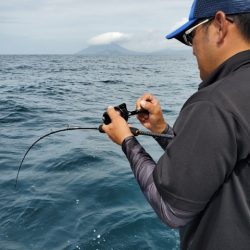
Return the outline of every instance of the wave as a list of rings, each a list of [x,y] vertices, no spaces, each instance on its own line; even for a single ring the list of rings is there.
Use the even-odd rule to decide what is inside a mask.
[[[6,73],[18,70],[30,70],[35,69],[31,66],[29,65],[19,65],[17,66],[4,68],[0,70],[3,71],[5,73]]]
[[[4,107],[4,111],[5,115],[1,116],[0,119],[0,123],[17,123],[33,119],[34,118],[35,118],[34,110],[31,109],[27,107],[20,105],[16,105],[18,106],[8,106]]]
[[[54,73],[71,72],[81,72],[89,70],[88,67],[86,67],[82,66],[84,67],[70,68],[55,68],[49,69],[48,68],[49,72]]]
[[[113,84],[117,85],[120,84],[124,84],[126,83],[120,80],[102,80],[100,81],[99,82],[112,85]]]
[[[15,179],[20,162],[27,148],[39,137],[55,128],[60,128],[68,124],[78,124],[82,126],[99,126],[104,111],[109,104],[116,105],[126,102],[130,111],[139,96],[148,91],[154,93],[162,103],[171,104],[162,110],[170,121],[174,121],[184,101],[194,87],[184,84],[182,80],[196,74],[195,61],[185,61],[170,57],[166,60],[148,57],[101,58],[94,57],[62,56],[10,56],[2,57],[0,103],[1,142],[0,147],[1,182],[0,217],[0,249],[52,249],[56,250],[83,249],[164,249],[175,250],[178,243],[178,234],[161,224],[147,203],[137,184],[127,161],[120,148],[110,142],[106,136],[97,132],[69,133],[56,137],[51,137],[38,144],[28,155],[21,170],[18,182],[18,190],[14,189]],[[160,148],[151,146],[149,154],[158,155]],[[140,139],[144,146],[150,145],[151,139],[145,137]],[[187,68],[180,72],[180,68]],[[131,123],[136,120],[131,118]]]

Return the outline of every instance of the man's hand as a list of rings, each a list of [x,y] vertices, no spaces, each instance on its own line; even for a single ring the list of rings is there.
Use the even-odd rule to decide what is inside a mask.
[[[163,116],[162,110],[159,101],[152,95],[147,93],[137,100],[136,104],[136,108],[140,110],[142,108],[148,111],[150,113],[148,114],[139,114],[137,117],[138,119],[144,127],[155,133],[162,133],[165,129],[167,126],[167,124],[164,119]]]
[[[130,137],[128,136],[133,136],[127,123],[112,106],[107,109],[107,112],[111,120],[111,123],[107,125],[103,124],[102,127],[102,128],[107,135],[109,136],[112,141],[120,145],[121,145],[125,138]]]

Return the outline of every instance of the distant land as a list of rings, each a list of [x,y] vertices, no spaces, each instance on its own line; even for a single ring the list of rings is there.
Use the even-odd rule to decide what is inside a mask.
[[[115,43],[111,43],[113,44],[101,45],[94,45],[87,47],[87,48],[80,51],[76,54],[85,55],[95,55],[108,56],[131,55],[166,55],[187,52],[188,54],[188,52],[192,53],[188,50],[174,50],[166,49],[153,52],[149,53],[143,52],[138,52],[130,50],[127,49]]]
[[[84,49],[77,53],[77,54],[88,55],[104,55],[108,56],[113,55],[134,55],[145,54],[129,50],[115,43],[111,43],[113,44],[101,45],[97,45],[89,46],[88,48]]]

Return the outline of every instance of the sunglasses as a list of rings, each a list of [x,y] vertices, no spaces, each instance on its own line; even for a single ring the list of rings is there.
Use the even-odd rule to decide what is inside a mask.
[[[195,31],[199,26],[204,24],[212,20],[214,18],[210,18],[206,19],[196,25],[185,32],[184,31],[183,38],[186,45],[191,46],[193,45],[193,39],[195,35]],[[232,18],[226,17],[226,20],[232,23],[235,21]]]
[[[195,32],[195,28],[196,29],[203,24],[204,24],[210,21],[212,19],[210,18],[211,19],[206,19],[203,21],[199,23],[193,27],[189,29],[183,34],[183,38],[186,45],[191,46],[193,45],[193,39],[195,34],[194,30]]]

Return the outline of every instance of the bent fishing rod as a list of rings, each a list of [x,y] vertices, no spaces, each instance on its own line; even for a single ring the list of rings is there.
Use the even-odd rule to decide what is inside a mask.
[[[102,128],[102,124],[98,127],[69,127],[53,131],[46,134],[42,136],[32,143],[32,145],[28,148],[23,157],[19,166],[15,182],[15,188],[17,188],[17,184],[20,171],[24,161],[26,157],[30,151],[38,142],[47,137],[53,134],[55,134],[67,131],[82,130],[97,130],[101,133],[105,133]],[[120,115],[122,117],[127,121],[132,116],[144,113],[148,114],[148,111],[141,109],[139,110],[137,109],[133,111],[128,111],[125,103],[119,105],[114,107],[114,108]],[[133,127],[130,127],[131,133],[135,136],[141,135],[157,137],[169,138],[169,139],[173,138],[173,135],[166,134],[150,133],[152,132],[143,131]],[[104,112],[102,119],[104,124],[107,125],[111,123],[111,120],[107,112]]]

